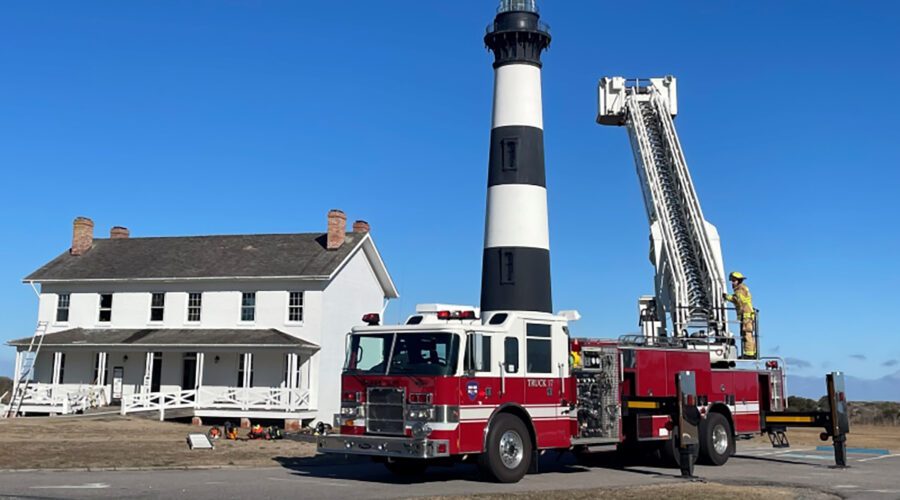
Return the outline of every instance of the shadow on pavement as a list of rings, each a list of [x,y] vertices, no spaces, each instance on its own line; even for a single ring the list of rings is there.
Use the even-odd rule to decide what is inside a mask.
[[[275,461],[298,476],[403,485],[453,481],[486,481],[480,475],[474,463],[469,462],[449,464],[437,464],[429,467],[422,476],[399,476],[388,471],[384,465],[362,456],[318,455],[313,457],[300,458],[290,457],[274,457]],[[572,453],[558,453],[550,451],[541,456],[538,469],[539,474],[548,473],[567,474],[589,473],[595,469],[607,469],[642,475],[678,478],[679,474],[676,469],[651,470],[643,467],[659,468],[661,464],[651,459],[631,458],[623,462],[622,458],[614,452],[598,452],[576,458]]]

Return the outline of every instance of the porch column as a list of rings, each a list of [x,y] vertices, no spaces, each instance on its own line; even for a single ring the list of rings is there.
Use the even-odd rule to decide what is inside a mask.
[[[60,382],[60,378],[62,366],[62,360],[63,352],[53,352],[53,366],[51,383],[54,385],[58,385]]]
[[[196,355],[196,366],[195,385],[195,389],[198,390],[202,387],[203,381],[203,376],[205,357],[205,353],[199,351]]]
[[[98,352],[97,369],[97,378],[94,382],[96,385],[103,386],[106,384],[106,373],[107,361],[108,353],[104,352]]]
[[[153,362],[153,351],[147,351],[145,359],[145,370],[143,382],[143,387],[142,392],[146,393],[150,392],[152,382]]]
[[[285,387],[288,389],[295,389],[297,386],[296,381],[297,383],[298,355],[295,353],[289,353],[288,356],[287,379],[285,382]]]
[[[243,388],[248,389],[251,387],[252,371],[253,354],[248,352],[243,354],[244,358]]]
[[[17,385],[22,376],[23,352],[18,350],[17,349],[15,360],[14,376],[13,383],[14,387]]]

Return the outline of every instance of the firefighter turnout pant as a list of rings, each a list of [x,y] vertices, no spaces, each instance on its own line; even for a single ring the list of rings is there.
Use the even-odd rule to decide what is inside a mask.
[[[756,350],[756,345],[754,335],[754,315],[741,315],[741,322],[742,348],[742,355],[750,357],[754,357],[757,355]]]

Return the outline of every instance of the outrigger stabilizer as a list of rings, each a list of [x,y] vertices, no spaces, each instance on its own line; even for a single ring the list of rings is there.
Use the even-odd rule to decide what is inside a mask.
[[[797,412],[790,411],[762,412],[763,431],[767,432],[774,448],[785,448],[790,446],[785,433],[787,427],[801,427],[821,428],[825,430],[819,435],[822,442],[832,438],[835,460],[835,466],[839,468],[847,468],[847,458],[846,437],[849,432],[849,415],[845,392],[844,376],[842,372],[832,372],[826,376],[828,407],[821,411]]]

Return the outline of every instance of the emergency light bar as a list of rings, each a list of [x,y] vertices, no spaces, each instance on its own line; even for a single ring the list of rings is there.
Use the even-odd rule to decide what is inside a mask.
[[[369,313],[362,316],[362,321],[371,326],[377,326],[380,322],[380,315],[377,313]]]
[[[458,319],[462,320],[463,319],[472,320],[476,319],[475,313],[473,310],[459,311],[452,311],[445,310],[437,312],[437,318],[443,320]]]

